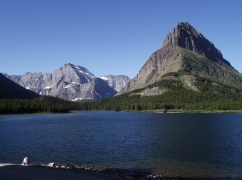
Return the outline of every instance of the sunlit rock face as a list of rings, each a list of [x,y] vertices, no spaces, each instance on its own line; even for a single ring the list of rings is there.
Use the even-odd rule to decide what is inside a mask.
[[[52,73],[31,73],[29,72],[21,76],[10,76],[6,74],[4,75],[20,85],[41,95],[48,95],[55,96],[69,100],[83,100],[88,99],[97,100],[114,96],[116,94],[116,90],[109,86],[107,82],[100,78],[95,77],[94,75],[85,68],[81,66],[77,66],[73,64],[69,63],[64,65],[64,66],[57,70]]]
[[[232,67],[228,61],[224,59],[222,53],[214,45],[211,41],[210,41],[196,29],[187,22],[180,22],[165,38],[161,48],[154,52],[144,64],[136,76],[130,81],[115,95],[118,95],[142,88],[161,80],[164,75],[171,72],[184,71],[193,73],[203,76],[210,77],[217,80],[225,82],[229,84],[242,87],[242,76],[237,70]],[[153,91],[147,91],[145,95],[152,95]],[[192,89],[197,90],[193,86]],[[155,94],[159,94],[157,90]]]
[[[130,80],[130,78],[128,76],[124,75],[115,75],[117,76],[112,75],[108,75],[107,76],[103,76],[99,77],[101,78],[107,82],[109,86],[116,90],[118,93]]]
[[[163,43],[163,47],[181,47],[199,54],[206,57],[207,58],[212,60],[218,62],[220,61],[229,65],[231,64],[228,61],[224,59],[221,52],[216,48],[212,42],[207,39],[198,30],[193,27],[187,22],[180,22],[172,31],[172,32],[167,35]]]

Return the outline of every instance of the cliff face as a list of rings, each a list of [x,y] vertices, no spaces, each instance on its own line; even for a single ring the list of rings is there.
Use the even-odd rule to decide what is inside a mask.
[[[101,76],[100,78],[107,82],[109,86],[116,90],[118,93],[130,80],[131,79],[127,76],[123,75],[112,76],[114,75],[108,75],[106,76]]]
[[[52,73],[45,73],[47,74],[39,73],[27,73],[22,76],[10,76],[5,74],[5,76],[22,86],[37,93],[41,95],[47,95],[56,96],[64,99],[71,100],[80,100],[87,99],[98,100],[104,98],[111,97],[115,95],[116,91],[112,88],[104,81],[101,79],[96,77],[84,67],[78,66],[69,63],[64,65],[64,66],[57,70]]]
[[[171,49],[164,48],[160,49],[153,53],[140,70],[138,74],[130,81],[127,83],[128,84],[115,95],[118,95],[124,93],[124,92],[133,90],[145,87],[148,85],[153,83],[159,80],[161,76],[169,72],[175,72],[181,69],[182,67],[182,61],[181,63],[182,56],[182,52],[180,48],[176,47]]]
[[[187,22],[183,23],[184,22],[180,22],[172,31],[172,32],[167,35],[163,43],[162,47],[167,47],[172,48],[177,47],[181,47],[194,52],[203,56],[215,62],[220,63],[220,61],[230,66],[231,66],[229,62],[223,58],[223,56],[221,52],[215,47],[213,43],[204,37],[198,30],[193,27]]]
[[[202,76],[208,76],[215,79],[237,86],[242,87],[242,75],[236,70],[232,67],[228,61],[223,58],[222,54],[214,45],[214,44],[207,39],[200,32],[194,28],[188,23],[181,22],[168,34],[163,42],[162,48],[154,52],[146,62],[140,70],[138,74],[118,93],[116,95],[122,94],[122,93],[145,87],[150,84],[152,84],[157,81],[161,80],[162,76],[170,72],[176,72],[180,70],[195,73]]]

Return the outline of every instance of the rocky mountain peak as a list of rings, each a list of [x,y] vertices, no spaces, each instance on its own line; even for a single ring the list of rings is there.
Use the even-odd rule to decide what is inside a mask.
[[[109,86],[116,90],[118,93],[130,80],[131,79],[127,76],[123,75],[112,76],[114,75],[108,75],[106,76],[100,76],[100,78],[107,82]]]
[[[229,62],[223,58],[223,56],[221,52],[214,45],[211,41],[210,41],[204,36],[196,29],[187,22],[179,22],[177,26],[167,35],[163,43],[162,47],[171,48],[178,47],[176,46],[181,47],[199,54],[218,63],[222,62],[230,66],[231,66]]]
[[[64,68],[71,69],[77,73],[80,74],[84,74],[89,76],[90,77],[94,78],[95,76],[89,71],[85,68],[81,66],[72,64],[70,63],[67,64],[66,65],[65,63]]]
[[[56,70],[52,73],[31,73],[29,72],[23,75],[18,75],[16,76],[4,74],[4,76],[25,88],[33,91],[41,95],[47,95],[56,96],[64,99],[71,100],[98,100],[104,98],[108,98],[114,96],[118,90],[125,86],[125,85],[130,79],[126,76],[121,75],[119,76],[114,76],[110,75],[106,77],[97,78],[87,69],[81,66],[68,63]]]
[[[137,89],[143,88],[149,85],[161,80],[164,75],[173,72],[184,71],[193,73],[213,78],[228,83],[233,84],[237,86],[242,86],[242,77],[240,73],[235,69],[231,66],[229,62],[223,58],[222,54],[214,45],[211,41],[210,41],[196,29],[187,22],[180,22],[166,37],[161,48],[154,52],[145,63],[140,70],[139,73],[116,94],[117,95]],[[156,93],[160,92],[155,89]],[[151,92],[148,93],[152,94]]]
[[[85,68],[81,66],[76,65],[69,63],[67,64],[66,64],[57,70],[53,72],[52,77],[53,78],[59,81],[72,82],[87,83],[91,81],[95,78],[95,76]]]

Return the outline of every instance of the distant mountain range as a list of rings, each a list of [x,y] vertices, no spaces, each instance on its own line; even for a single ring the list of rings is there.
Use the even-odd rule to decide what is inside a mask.
[[[32,91],[26,89],[16,83],[15,83],[7,78],[2,74],[0,72],[0,99],[31,99],[39,97],[40,95]]]
[[[109,86],[116,90],[118,93],[130,80],[131,79],[127,76],[123,75],[112,76],[114,75],[108,75],[106,76],[101,76],[100,78],[107,82]]]
[[[231,106],[237,107],[241,100],[242,80],[242,74],[237,71],[223,56],[221,52],[215,47],[213,43],[187,22],[180,22],[166,37],[161,48],[153,53],[143,66],[135,77],[131,80],[126,76],[114,76],[110,75],[106,76],[96,77],[84,67],[74,65],[69,63],[52,73],[27,73],[22,76],[16,76],[4,74],[7,77],[20,85],[41,95],[49,95],[58,97],[69,100],[99,100],[105,98],[116,96],[104,102],[108,105],[105,108],[102,101],[100,106],[97,104],[90,108],[106,109],[110,110],[115,108],[120,110],[125,109],[144,109],[170,107],[177,108],[210,108],[214,109],[225,108],[220,106],[222,102],[227,104],[227,108]],[[189,103],[193,103],[192,107],[188,107]],[[214,107],[210,107],[214,103]]]
[[[79,100],[98,100],[104,98],[113,97],[130,79],[126,76],[114,76],[110,75],[106,76],[102,76],[101,78],[96,77],[84,67],[69,63],[52,73],[31,73],[29,72],[23,75],[12,75],[4,74],[7,78],[27,89],[31,90],[40,95],[49,95],[54,96],[68,100],[76,101]]]

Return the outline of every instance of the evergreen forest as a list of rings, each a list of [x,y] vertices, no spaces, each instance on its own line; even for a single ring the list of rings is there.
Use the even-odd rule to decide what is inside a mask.
[[[80,109],[85,110],[102,110],[125,111],[129,111],[150,110],[161,109],[166,110],[170,109],[191,110],[205,110],[209,111],[218,110],[242,110],[242,89],[221,83],[221,82],[193,74],[197,81],[194,84],[198,90],[196,91],[185,85],[179,78],[183,75],[192,75],[188,72],[181,72],[172,72],[165,75],[163,77],[160,81],[156,82],[155,83],[144,88],[138,89],[112,98],[104,99],[95,102],[89,103],[83,103],[80,105]],[[154,87],[165,88],[168,90],[166,92],[160,95],[148,96],[142,96],[141,92],[148,88],[150,89]],[[175,77],[173,78],[164,78],[166,77]]]
[[[206,111],[223,110],[221,111],[232,110],[242,110],[242,89],[237,87],[225,84],[218,81],[182,71],[168,73],[163,76],[160,81],[158,81],[144,88],[138,89],[113,97],[91,102],[76,102],[64,100],[56,97],[47,96],[43,96],[33,99],[0,99],[0,114],[27,113],[66,113],[75,110],[96,110],[119,111],[130,111],[153,110],[159,109],[163,111],[175,109],[184,111],[188,110],[193,111],[199,110]],[[167,90],[165,92],[159,95],[147,96],[141,95],[145,90],[154,88],[155,87]],[[197,90],[195,90],[185,84],[180,77],[184,75],[192,75],[197,80],[193,83]]]
[[[79,103],[74,102],[61,99],[56,97],[46,96],[41,96],[41,97],[34,99],[0,99],[0,114],[11,114],[30,113],[66,113],[74,109],[78,109],[78,107]]]

